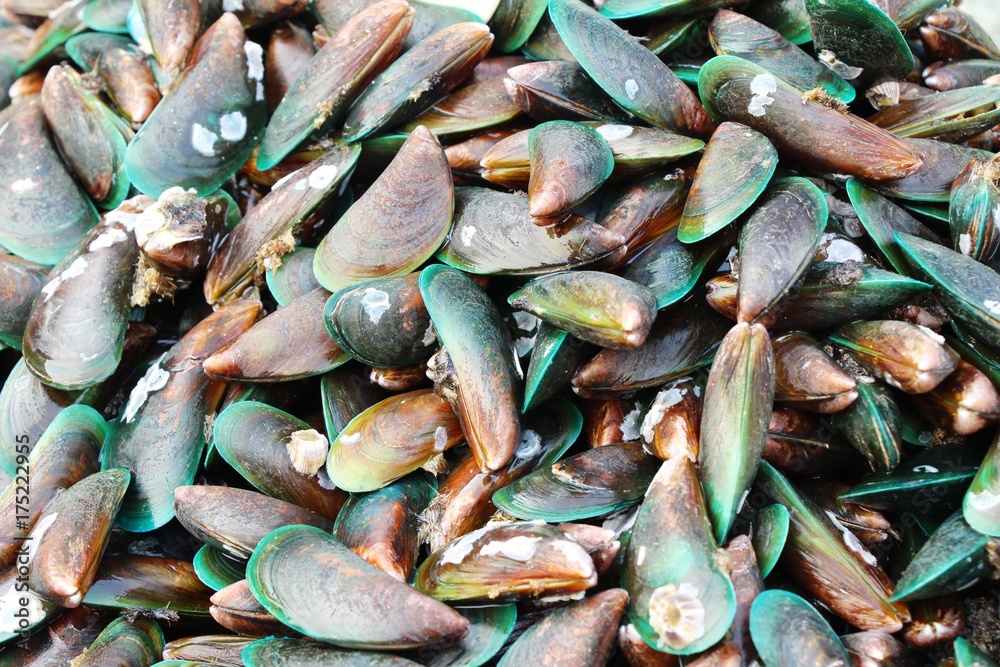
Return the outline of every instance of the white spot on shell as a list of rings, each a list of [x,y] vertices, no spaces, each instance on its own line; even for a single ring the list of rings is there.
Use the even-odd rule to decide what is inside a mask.
[[[525,536],[516,536],[504,541],[491,541],[480,549],[480,555],[489,557],[499,554],[509,559],[521,562],[527,562],[533,557],[537,549],[535,545],[536,538],[532,538]]]
[[[28,178],[19,179],[11,183],[10,188],[11,192],[19,193],[32,191],[40,189],[42,186],[42,182],[31,177],[26,177]]]
[[[597,127],[596,130],[605,140],[609,142],[626,138],[630,136],[633,132],[633,127],[628,125],[608,124]]]
[[[959,241],[959,249],[961,253],[965,255],[969,255],[971,251],[972,240],[970,234],[960,234]]]
[[[936,467],[929,465],[918,465],[913,468],[913,472],[924,473],[937,473],[940,471]]]
[[[984,305],[989,311],[995,315],[1000,315],[1000,302],[993,300],[984,300]]]
[[[518,328],[525,331],[532,331],[538,326],[538,318],[531,313],[524,311],[514,311],[513,316]]]
[[[375,288],[370,287],[365,289],[365,293],[361,300],[363,308],[371,323],[377,325],[382,317],[391,307],[388,294]]]
[[[87,260],[83,257],[78,257],[65,269],[58,275],[47,283],[41,290],[46,302],[50,299],[62,283],[69,279],[82,275],[87,265]]]
[[[628,95],[629,100],[633,100],[639,89],[637,82],[633,79],[626,79],[625,86],[625,90],[627,97]]]
[[[126,232],[118,228],[111,228],[101,234],[89,244],[88,251],[92,252],[101,249],[108,248],[117,243],[127,240],[128,236]]]
[[[287,182],[294,177],[298,175],[300,170],[296,170],[284,176],[277,181],[275,183],[272,187],[272,190],[276,189],[282,186]]]
[[[769,96],[777,90],[777,85],[774,76],[769,73],[763,73],[755,76],[750,85],[750,91],[753,96],[748,106],[748,113],[756,117],[762,117],[765,113],[765,107],[773,103],[775,99]]]
[[[522,432],[520,442],[515,453],[516,458],[522,460],[526,460],[536,455],[540,450],[542,445],[541,438],[538,433],[530,429],[527,429]]]
[[[214,146],[218,139],[216,134],[198,123],[194,123],[192,127],[191,138],[191,145],[198,153],[206,157],[215,157]]]
[[[343,435],[339,436],[337,440],[343,445],[352,446],[356,444],[360,441],[361,437],[361,433],[360,432],[349,435]]]
[[[246,41],[243,48],[247,58],[248,74],[249,78],[259,82],[263,81],[264,72],[263,59],[262,61],[263,49],[259,44],[251,41]]]
[[[658,393],[653,403],[644,418],[642,423],[641,432],[642,440],[646,443],[651,443],[653,440],[655,428],[662,419],[666,409],[675,405],[681,402],[688,391],[682,388],[672,387]]]
[[[640,567],[643,563],[646,555],[646,550],[645,546],[640,546],[638,550],[636,561],[636,565]]]
[[[338,174],[338,168],[334,165],[322,165],[317,168],[309,175],[308,182],[309,187],[316,189],[325,189],[331,184]]]
[[[138,411],[144,404],[150,394],[163,388],[166,384],[170,376],[169,372],[163,369],[160,364],[166,353],[150,367],[131,392],[122,417],[124,423],[131,423]]]
[[[442,564],[460,564],[473,550],[474,543],[487,529],[479,529],[464,536],[446,548],[442,554],[439,562]]]
[[[838,518],[833,512],[826,510],[826,514],[842,534],[842,539],[849,550],[854,552],[860,556],[866,563],[872,566],[877,566],[877,560],[848,528],[842,524]]]
[[[224,12],[236,12],[244,10],[244,5],[242,0],[223,0],[222,7]]]
[[[461,242],[466,246],[470,245],[473,238],[477,231],[475,227],[467,226],[462,228],[460,235]]]
[[[238,141],[243,139],[246,133],[247,127],[247,120],[243,113],[239,111],[235,111],[228,114],[225,114],[220,117],[220,132],[222,139],[232,142]]]
[[[1000,504],[1000,495],[994,493],[988,489],[983,489],[976,492],[970,490],[966,496],[966,501],[974,508],[981,511],[990,511]]]

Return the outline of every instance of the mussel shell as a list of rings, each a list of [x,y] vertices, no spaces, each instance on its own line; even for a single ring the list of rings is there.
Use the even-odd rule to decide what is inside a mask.
[[[526,63],[509,69],[504,83],[508,94],[526,114],[538,120],[545,121],[559,119],[586,119],[598,121],[627,121],[631,116],[615,104],[578,64],[559,60]]]
[[[375,568],[320,529],[302,526],[291,526],[274,530],[258,546],[246,569],[251,590],[261,603],[282,622],[310,637],[349,648],[384,649],[406,648],[455,643],[466,634],[469,623],[456,612]],[[324,582],[317,588],[316,581]]]
[[[372,279],[342,290],[327,299],[323,315],[326,327],[330,334],[351,357],[368,365],[383,367],[402,367],[425,361],[437,347],[437,338],[419,291],[419,272],[404,276]]]
[[[214,591],[218,591],[228,586],[243,580],[245,576],[245,562],[233,559],[225,555],[219,548],[205,544],[195,554],[192,563],[199,580]]]
[[[118,618],[108,624],[83,655],[75,659],[75,666],[80,667],[98,667],[108,665],[152,665],[161,658],[165,642],[163,632],[155,620],[138,618],[133,621],[123,618]]]
[[[149,40],[152,51],[159,63],[161,69],[168,74],[180,69],[184,66],[201,30],[205,12],[203,4],[197,0],[176,0],[167,4],[152,0],[136,0],[135,5],[145,33]]]
[[[158,610],[169,606],[170,610],[179,614],[182,620],[203,622],[209,619],[209,601],[212,591],[199,581],[190,562],[168,558],[122,554],[111,558],[103,559],[92,584],[84,599],[84,604],[101,608]]]
[[[467,534],[432,553],[422,564],[415,575],[414,586],[439,600],[513,600],[550,595],[572,595],[589,589],[598,582],[592,559],[582,547],[557,528],[538,522],[511,522],[491,525]]]
[[[699,94],[710,113],[716,118],[735,121],[746,125],[768,137],[781,155],[810,168],[833,173],[852,175],[869,180],[882,181],[907,177],[922,167],[921,156],[914,147],[884,130],[853,116],[805,99],[799,90],[781,80],[763,68],[734,56],[717,56],[704,65],[699,74]],[[800,132],[802,127],[808,127],[810,132]]]
[[[554,611],[528,629],[510,646],[498,663],[498,667],[515,667],[519,665],[552,662],[559,664],[605,664],[613,649],[619,621],[628,601],[628,594],[623,589],[609,589]]]
[[[760,569],[760,577],[766,577],[777,564],[786,542],[789,528],[789,512],[782,504],[774,504],[765,507],[758,511],[754,517],[752,528],[752,543]]]
[[[424,128],[417,128],[410,135],[393,161],[365,193],[346,212],[318,246],[314,261],[314,272],[322,286],[334,292],[370,278],[404,275],[416,269],[434,253],[445,239],[452,221],[454,206],[454,193],[449,165],[438,140]]]
[[[873,470],[885,473],[898,465],[902,452],[901,426],[899,409],[891,392],[885,387],[869,378],[861,378],[857,385],[858,398],[849,407],[829,417],[832,427],[866,457]]]
[[[873,188],[888,196],[909,201],[948,201],[953,182],[972,158],[991,159],[992,153],[962,144],[953,144],[931,139],[907,139],[908,144],[919,154],[922,163],[919,169],[910,175],[899,179],[884,179],[872,184]]]
[[[776,365],[775,382],[775,401],[802,410],[823,413],[838,412],[852,403],[857,397],[857,382],[830,358],[815,340],[803,333],[793,332],[772,340]]]
[[[569,381],[588,352],[588,345],[564,331],[542,321],[539,325],[525,377],[523,411],[527,412],[557,394]]]
[[[627,508],[639,502],[659,468],[659,460],[645,453],[640,443],[634,442],[620,445],[610,445],[589,450],[537,470],[494,493],[493,502],[500,509],[520,519],[538,519],[550,522],[574,521],[602,516]]]
[[[299,524],[311,525],[327,530],[332,527],[331,521],[311,511],[286,502],[251,491],[230,487],[198,485],[178,487],[175,491],[174,505],[176,518],[190,533],[205,543],[223,551],[235,558],[248,559],[263,536],[273,530],[286,525]]]
[[[545,321],[569,332],[576,337],[603,347],[618,349],[640,347],[645,341],[656,318],[656,298],[649,289],[639,284],[611,274],[594,271],[567,271],[538,277],[513,294],[507,299],[512,306],[528,311]]]
[[[221,634],[202,634],[194,636],[184,637],[169,642],[164,646],[163,658],[169,660],[168,664],[179,665],[183,667],[202,667],[207,664],[220,664],[237,665],[242,664],[241,655],[243,649],[252,642],[253,638]]]
[[[1000,218],[997,213],[1000,208],[1000,194],[995,177],[997,161],[973,159],[962,171],[953,183],[949,209],[949,225],[953,246],[957,251],[983,262],[989,261],[1000,245]]]
[[[765,136],[739,123],[726,122],[719,125],[706,146],[685,205],[677,236],[683,243],[693,243],[709,237],[734,221],[752,205],[763,192],[777,167],[778,159],[777,152]]]
[[[941,502],[950,505],[959,499],[978,470],[979,455],[959,445],[929,447],[915,456],[906,458],[903,463],[889,473],[869,475],[839,495],[840,499],[874,509],[891,510],[909,506],[924,506],[920,499],[932,496]]]
[[[313,57],[282,98],[266,127],[257,160],[259,169],[266,170],[276,165],[307,137],[317,131],[332,127],[347,111],[349,105],[377,74],[396,58],[411,27],[415,11],[402,0],[376,3],[350,19]]]
[[[324,665],[330,667],[415,667],[420,664],[389,653],[363,652],[341,649],[319,642],[281,637],[267,637],[248,644],[241,653],[242,663],[250,667],[272,667],[289,664],[306,665]]]
[[[960,361],[956,370],[933,390],[916,398],[916,404],[932,422],[952,433],[960,435],[970,435],[983,429],[1000,418],[1000,397],[990,377],[966,361]]]
[[[499,652],[507,642],[514,630],[517,616],[516,606],[511,603],[502,605],[455,607],[456,611],[469,620],[469,631],[457,645],[451,647],[425,648],[419,651],[420,662],[427,667],[446,667],[450,666],[484,664]]]
[[[225,460],[259,490],[268,495],[302,507],[333,521],[346,499],[346,494],[334,486],[325,470],[311,476],[300,473],[294,468],[286,447],[293,433],[310,428],[307,424],[278,409],[253,401],[243,401],[230,406],[217,416],[214,427],[214,439],[219,452]]]
[[[207,374],[216,379],[231,382],[271,382],[292,380],[324,373],[348,361],[348,355],[328,335],[321,310],[330,294],[322,288],[317,288],[295,299],[255,324],[231,343],[205,360],[203,366]]]
[[[914,67],[915,63],[913,54],[893,20],[878,6],[872,3],[859,3],[848,0],[804,0],[809,17],[810,29],[817,52],[824,50],[833,52],[835,58],[850,68],[861,68],[860,81],[871,82],[883,77],[898,79],[905,77]]]
[[[717,550],[703,496],[693,463],[684,456],[664,461],[650,486],[633,527],[623,565],[622,584],[629,593],[629,619],[646,642],[658,651],[686,655],[701,651],[718,642],[729,629],[736,614],[735,592],[727,572],[717,559]]]
[[[760,594],[753,603],[750,619],[750,630],[754,645],[766,663],[778,667],[800,664],[852,665],[851,657],[830,625],[810,603],[794,593],[778,590],[769,590]]]
[[[211,615],[220,625],[233,632],[254,637],[270,635],[292,637],[298,633],[283,624],[267,611],[253,595],[244,579],[215,592],[211,597]]]
[[[457,411],[463,430],[474,456],[484,471],[499,470],[511,459],[520,439],[520,408],[522,401],[516,354],[508,330],[494,304],[475,282],[455,269],[440,264],[423,269],[420,280],[420,290],[441,343],[451,359],[457,380]]]
[[[98,459],[101,446],[108,433],[107,424],[98,412],[87,406],[68,406],[57,415],[29,455],[22,453],[27,451],[26,442],[17,442],[10,462],[12,477],[20,470],[27,469],[30,476],[29,502],[27,506],[16,501],[24,498],[24,488],[21,484],[22,495],[18,497],[18,484],[8,483],[0,497],[0,509],[6,512],[0,516],[0,569],[4,570],[14,565],[22,542],[18,537],[23,537],[32,529],[47,505],[59,494],[99,469]]]
[[[76,248],[54,267],[34,303],[25,330],[23,342],[24,356],[30,370],[46,384],[66,390],[82,389],[96,384],[113,374],[121,359],[130,309],[130,297],[132,286],[132,267],[138,259],[138,248],[133,234],[125,225],[109,217],[80,240]],[[85,337],[77,335],[83,327],[92,334]]]
[[[170,187],[195,188],[201,196],[213,192],[246,161],[263,131],[266,112],[264,101],[262,53],[260,46],[247,40],[239,21],[231,14],[224,14],[199,40],[193,50],[190,62],[129,144],[125,164],[129,180],[144,193],[155,196]],[[163,154],[170,154],[171,160],[160,159]],[[172,69],[160,59],[165,71]]]
[[[424,126],[436,136],[441,137],[466,136],[471,133],[499,127],[521,116],[521,108],[508,94],[503,77],[494,77],[465,86],[455,91],[409,121],[399,129],[400,133],[408,133],[420,126]]]
[[[326,467],[331,480],[340,488],[353,492],[373,491],[383,487],[424,465],[428,460],[460,442],[463,434],[458,418],[453,412],[449,403],[429,389],[419,389],[414,391],[389,397],[366,410],[350,421],[330,444]]]
[[[352,106],[345,120],[343,135],[348,142],[355,142],[383,129],[389,128],[406,121],[423,112],[462,81],[485,56],[494,41],[487,25],[471,22],[450,25],[423,39],[376,77]]]
[[[108,542],[113,524],[131,476],[127,469],[115,468],[92,474],[61,493],[47,506],[32,530],[30,538],[33,542],[28,577],[31,590],[47,599],[69,609],[80,605],[93,579]]]
[[[947,518],[931,535],[909,563],[897,582],[893,600],[911,600],[930,599],[967,588],[990,574],[990,567],[986,549],[989,537],[971,528],[959,510]]]
[[[488,24],[495,37],[495,43],[494,48],[501,53],[509,53],[517,50],[522,47],[532,34],[545,12],[548,4],[545,0],[500,0]]]
[[[565,222],[551,227],[542,227],[532,224],[527,198],[480,187],[460,187],[455,190],[455,220],[446,242],[436,255],[440,260],[467,273],[486,274],[536,275],[571,268],[601,259],[621,247],[624,239],[618,234],[583,218],[572,216]]]
[[[0,341],[12,347],[21,348],[24,331],[29,318],[33,302],[43,286],[50,267],[28,261],[14,255],[1,255],[0,260]]]
[[[869,122],[884,128],[901,137],[923,138],[959,142],[970,138],[996,125],[1000,120],[1000,85],[982,85],[953,91],[939,92],[915,100],[905,101],[882,110],[870,117]],[[989,110],[975,113],[984,107]]]
[[[64,166],[50,138],[40,101],[29,100],[0,113],[0,127],[6,128],[0,135],[0,160],[5,166],[0,181],[0,243],[11,252],[30,261],[48,265],[56,264],[98,221],[98,213]]]
[[[790,303],[797,285],[805,275],[826,224],[829,213],[824,193],[808,180],[798,177],[776,180],[768,190],[762,203],[744,225],[740,238],[740,285],[737,297],[737,322],[757,322],[770,327],[778,320],[781,310]]]
[[[111,48],[102,48],[92,64],[93,69],[99,74],[106,84],[108,97],[116,107],[123,119],[135,123],[141,123],[147,119],[161,99],[161,93],[156,84],[154,74],[143,56],[133,51],[129,41]],[[67,43],[67,49],[78,65],[82,65],[80,61],[82,56],[74,56],[73,41],[90,37],[95,33],[85,33]]]
[[[955,667],[991,667],[996,664],[987,654],[970,641],[962,637],[958,637],[954,639]]]
[[[626,350],[604,349],[578,369],[572,380],[573,391],[587,398],[631,395],[642,389],[659,386],[670,380],[690,374],[693,370],[710,364],[715,350],[730,326],[726,320],[715,315],[703,300],[696,297],[662,313],[654,324],[644,345],[636,349]]]
[[[146,532],[162,526],[173,518],[173,494],[177,487],[191,484],[202,457],[205,440],[205,416],[221,394],[213,381],[204,373],[200,361],[245,331],[255,319],[260,307],[259,302],[240,300],[216,311],[194,327],[149,368],[133,389],[103,448],[102,469],[124,467],[132,473],[133,479],[118,516],[118,524],[132,532]],[[179,403],[186,407],[181,411],[174,409]]]
[[[991,347],[1000,349],[1000,275],[973,259],[942,246],[917,237],[896,232],[895,238],[908,262],[926,279],[936,287],[936,293],[951,315],[968,327],[972,334]]]
[[[356,364],[347,364],[323,375],[320,382],[321,396],[326,435],[330,438],[335,438],[352,419],[365,410],[387,397],[386,393],[378,386],[368,380],[368,370]]]
[[[265,278],[268,290],[281,307],[287,305],[293,300],[315,289],[320,286],[312,269],[315,252],[314,248],[300,247],[282,257],[282,265],[275,270],[267,272]]]
[[[334,536],[342,543],[374,566],[401,581],[407,581],[412,573],[416,562],[420,544],[418,540],[418,515],[424,511],[435,493],[437,484],[429,475],[417,473],[371,493],[353,495],[345,504],[338,516],[333,531]]]
[[[528,189],[529,210],[535,224],[545,225],[560,222],[571,209],[581,203],[597,190],[611,174],[613,167],[613,155],[608,144],[599,133],[583,124],[558,120],[544,123],[531,130],[528,140],[530,175]],[[574,155],[573,160],[566,160],[566,154]]]
[[[562,39],[584,69],[620,106],[654,126],[696,136],[707,135],[712,129],[712,121],[691,91],[656,56],[610,20],[577,0],[551,0],[549,14]]]

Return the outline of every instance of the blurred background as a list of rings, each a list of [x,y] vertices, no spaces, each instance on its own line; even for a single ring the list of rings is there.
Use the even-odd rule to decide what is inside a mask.
[[[995,41],[1000,41],[1000,0],[964,0],[959,7],[970,13],[988,30]]]

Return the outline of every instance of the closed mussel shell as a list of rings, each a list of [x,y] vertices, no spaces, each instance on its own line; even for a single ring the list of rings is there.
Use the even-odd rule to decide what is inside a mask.
[[[398,367],[416,364],[427,359],[437,348],[437,338],[419,290],[419,272],[404,276],[387,278],[376,278],[342,290],[327,299],[323,315],[326,327],[330,334],[351,357],[368,365],[383,367]]]
[[[0,255],[0,310],[0,341],[12,347],[21,348],[25,328],[31,312],[32,304],[46,281],[50,267],[28,261],[14,255]]]
[[[242,664],[252,667],[276,667],[280,665],[323,665],[329,667],[413,667],[420,664],[392,654],[346,650],[318,642],[282,637],[269,637],[249,643],[241,653]]]
[[[389,397],[358,415],[338,434],[331,444],[326,466],[331,480],[340,488],[353,492],[372,491],[381,488],[422,466],[462,440],[463,434],[458,418],[453,412],[448,402],[428,388]]]
[[[562,221],[571,209],[582,202],[599,188],[610,177],[613,167],[613,155],[606,141],[599,133],[585,125],[568,121],[549,121],[538,126],[530,132],[528,142],[530,173],[528,189],[529,208],[533,223],[544,226]],[[565,155],[573,155],[573,160],[567,160]]]
[[[866,458],[873,470],[880,472],[890,471],[898,465],[902,454],[902,428],[899,408],[890,390],[862,372],[853,375],[857,383],[858,398],[844,409],[830,416],[830,425]]]
[[[508,300],[513,307],[529,311],[543,320],[568,331],[578,338],[605,347],[617,349],[640,347],[646,340],[656,316],[656,298],[648,288],[620,277],[596,271],[567,271],[539,277],[513,294]]]
[[[164,72],[171,73],[182,68],[199,35],[202,27],[204,8],[202,3],[197,0],[183,0],[166,4],[152,0],[138,0],[135,4],[143,26],[149,39],[152,51]]]
[[[1000,245],[1000,190],[997,186],[997,159],[986,160],[974,159],[961,172],[953,185],[949,210],[949,224],[953,246],[959,252],[984,262],[990,260]]]
[[[551,522],[573,521],[607,515],[639,502],[659,468],[659,460],[645,453],[640,443],[633,442],[591,449],[535,471],[493,494],[493,502],[502,510],[520,519],[538,519]]]
[[[811,604],[801,597],[787,591],[770,590],[762,593],[754,601],[750,618],[750,630],[754,645],[768,666],[781,667],[791,667],[804,664],[841,665],[845,667],[852,664],[851,657],[829,624]]]
[[[331,521],[335,519],[346,498],[344,493],[335,487],[331,481],[327,470],[321,469],[312,474],[301,473],[294,464],[288,447],[298,435],[313,433],[306,423],[278,409],[253,401],[243,401],[230,406],[217,416],[214,428],[214,440],[220,454],[233,468],[258,489],[268,495],[311,511]]]
[[[56,264],[98,221],[98,213],[63,164],[51,139],[40,101],[29,100],[22,104],[12,106],[0,114],[0,122],[7,130],[0,134],[0,161],[5,165],[0,181],[0,243],[11,252],[27,260],[48,265]]]
[[[92,584],[84,599],[84,604],[98,608],[155,610],[164,608],[169,604],[170,611],[178,613],[182,622],[202,623],[209,619],[210,598],[212,591],[198,580],[191,562],[169,558],[126,554],[119,554],[112,558],[103,559]]]
[[[823,413],[838,412],[852,403],[857,397],[857,382],[828,356],[818,343],[807,334],[794,332],[779,337],[773,340],[775,363],[775,401],[806,411]]]
[[[520,409],[522,401],[516,354],[509,332],[494,304],[475,282],[457,270],[441,265],[434,265],[423,270],[420,279],[420,290],[441,344],[449,357],[453,370],[441,369],[444,376],[454,375],[454,392],[445,392],[461,423],[462,430],[477,461],[484,471],[499,470],[510,460],[520,440]]]
[[[406,648],[456,643],[467,633],[468,621],[453,610],[375,568],[319,528],[292,526],[274,530],[259,544],[246,569],[251,590],[261,603],[282,622],[310,637],[349,648],[384,649]]]
[[[200,540],[221,550],[236,558],[248,559],[257,544],[269,532],[284,525],[303,524],[328,529],[332,527],[331,521],[305,508],[251,491],[232,487],[197,485],[179,487],[175,492],[174,508],[177,519],[185,528]]]
[[[773,182],[761,204],[744,225],[740,239],[740,280],[737,301],[737,321],[744,322],[754,321],[769,327],[776,322],[782,309],[790,304],[798,283],[804,277],[826,224],[828,208],[824,195],[815,185],[803,178],[794,177]]]
[[[147,667],[161,660],[164,644],[163,632],[155,620],[140,618],[130,621],[125,618],[118,618],[107,625],[82,656],[75,659],[74,666],[79,667],[99,667],[109,665],[122,665]]]
[[[664,460],[679,456],[684,456],[695,462],[698,457],[703,388],[690,377],[685,377],[674,380],[663,387],[656,395],[641,423],[641,437],[646,451]]]
[[[115,371],[121,359],[130,309],[129,299],[132,287],[132,267],[138,258],[138,248],[133,233],[123,224],[109,217],[84,237],[73,251],[54,267],[34,303],[25,330],[23,346],[25,359],[30,370],[46,384],[68,390],[87,388],[105,379]],[[85,326],[92,334],[85,337],[76,334]]]
[[[611,100],[578,64],[559,60],[528,63],[510,68],[505,82],[507,93],[530,116],[538,120],[547,121],[561,118],[618,121],[627,120],[629,116]]]
[[[763,192],[778,164],[777,152],[765,136],[739,123],[726,122],[719,125],[706,146],[685,205],[677,236],[683,243],[693,243],[707,238],[735,220],[752,205]]]
[[[290,637],[295,636],[296,632],[283,624],[255,598],[245,579],[229,585],[215,592],[211,597],[210,614],[220,625],[233,632],[253,637],[273,635]]]
[[[962,445],[929,447],[914,456],[905,458],[900,466],[888,473],[869,475],[853,485],[850,489],[839,494],[839,498],[874,509],[893,510],[917,503],[933,489],[934,496],[950,506],[962,496],[978,469],[979,452],[969,450]]]
[[[516,102],[512,100],[506,89],[503,77],[498,76],[475,82],[456,90],[405,124],[398,130],[402,133],[407,133],[423,125],[437,137],[463,137],[471,133],[503,126],[521,115],[521,109]]]
[[[1000,394],[988,376],[965,361],[959,361],[957,368],[930,392],[915,397],[915,403],[933,423],[957,435],[969,435],[985,428],[1000,418]]]
[[[238,19],[231,14],[225,14],[204,33],[194,48],[190,62],[128,146],[125,164],[129,180],[144,193],[156,196],[169,187],[195,188],[201,196],[213,192],[246,161],[263,130],[266,112],[264,104],[262,50],[256,43],[248,41]],[[170,160],[159,159],[165,152],[171,156]]]
[[[485,664],[503,648],[514,630],[517,617],[517,610],[515,604],[499,604],[501,605],[456,607],[456,611],[469,620],[469,631],[459,643],[452,647],[428,648],[422,649],[419,654],[421,661],[426,667],[447,667],[453,665],[466,665]]]
[[[245,576],[245,562],[233,558],[227,555],[221,550],[205,543],[195,554],[192,563],[199,580],[214,591],[220,590],[232,584],[243,580]]]
[[[715,644],[729,630],[736,612],[736,601],[725,558],[721,557],[713,537],[705,502],[693,463],[683,456],[664,462],[649,488],[634,525],[623,565],[622,584],[629,593],[629,619],[646,642],[658,651],[686,655],[698,652]]]
[[[123,45],[101,50],[93,67],[107,85],[107,95],[115,106],[122,118],[133,123],[142,123],[147,119],[161,99],[161,93],[156,84],[154,75],[142,54],[136,53]],[[94,33],[84,33],[83,37]]]
[[[387,397],[386,393],[378,386],[369,381],[367,368],[350,362],[323,375],[320,381],[320,387],[326,433],[328,437],[335,438],[352,419],[365,410]]]
[[[786,543],[789,527],[789,511],[781,504],[771,504],[758,511],[754,517],[752,525],[752,544],[760,570],[760,577],[766,577],[777,564]]]
[[[80,606],[104,553],[117,512],[130,480],[130,473],[121,467],[96,473],[78,482],[55,498],[45,509],[32,531],[31,539],[37,542],[33,547],[28,579],[31,589],[46,599],[68,608]]]
[[[536,275],[575,267],[596,261],[620,248],[624,239],[617,233],[583,218],[571,215],[565,222],[549,227],[540,227],[532,223],[528,200],[522,196],[478,187],[460,187],[455,190],[455,221],[447,240],[437,255],[439,259],[456,268],[469,273],[484,274]]]
[[[311,291],[320,286],[312,269],[315,252],[314,248],[299,247],[282,257],[282,265],[276,269],[266,273],[265,278],[268,290],[277,303],[281,306],[287,305],[293,300]]]
[[[580,594],[597,583],[597,576],[592,559],[582,547],[557,528],[536,522],[512,522],[492,525],[467,534],[434,552],[422,563],[415,576],[414,587],[437,599],[458,601],[513,600],[538,597]]]
[[[366,192],[346,212],[318,246],[314,261],[314,271],[321,285],[333,292],[371,278],[404,275],[414,270],[434,253],[445,239],[452,221],[454,196],[451,172],[439,141],[424,128],[417,128],[410,135],[392,162]]]
[[[495,37],[496,43],[494,48],[503,53],[509,53],[517,50],[525,43],[532,34],[546,10],[548,3],[544,0],[500,0],[488,24]]]
[[[893,600],[912,600],[929,599],[961,590],[989,576],[990,570],[987,548],[990,538],[972,528],[963,517],[962,512],[955,512],[934,531],[906,567],[897,583]]]
[[[905,101],[882,110],[869,118],[870,122],[888,130],[898,136],[959,142],[970,138],[996,125],[1000,117],[1000,85],[983,85],[932,94],[915,100]],[[988,110],[976,112],[984,108]]]
[[[953,182],[972,159],[982,159],[987,160],[993,157],[993,153],[963,144],[956,144],[930,139],[911,138],[906,141],[920,156],[922,164],[918,170],[908,176],[883,180],[871,184],[873,188],[890,197],[917,202],[948,202]]]

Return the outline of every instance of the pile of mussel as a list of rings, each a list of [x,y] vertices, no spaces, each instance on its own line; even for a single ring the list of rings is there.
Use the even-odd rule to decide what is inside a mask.
[[[0,504],[0,666],[133,667],[199,665],[268,666],[963,667],[1000,665],[1000,123],[1000,48],[974,18],[947,0],[603,0],[504,0],[449,6],[418,0],[0,0]]]

